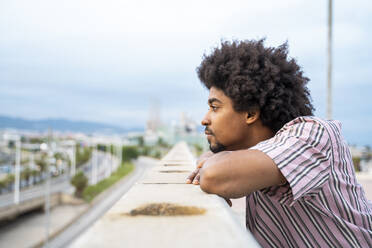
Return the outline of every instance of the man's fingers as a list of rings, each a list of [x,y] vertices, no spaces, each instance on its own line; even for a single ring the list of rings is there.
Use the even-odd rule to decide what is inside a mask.
[[[198,185],[199,185],[200,179],[200,173],[198,173],[195,177],[193,183],[193,184]]]
[[[198,168],[195,170],[187,177],[186,182],[186,183],[191,184],[194,180],[194,179],[198,174],[200,169]]]
[[[199,172],[202,167],[207,159],[208,158],[206,158],[199,160],[197,163],[196,169],[187,177],[186,182],[188,184],[193,184],[198,185],[200,180],[200,176]]]

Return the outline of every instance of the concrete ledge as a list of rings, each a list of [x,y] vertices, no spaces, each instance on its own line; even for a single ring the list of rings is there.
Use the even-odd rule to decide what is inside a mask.
[[[357,172],[356,175],[357,179],[360,180],[372,180],[372,172]]]
[[[260,247],[252,236],[238,221],[225,201],[220,197],[202,192],[199,186],[185,184],[185,178],[194,168],[195,161],[186,144],[181,142],[173,148],[159,163],[156,167],[148,172],[144,179],[139,182],[134,186],[98,221],[72,244],[70,247],[189,247]]]

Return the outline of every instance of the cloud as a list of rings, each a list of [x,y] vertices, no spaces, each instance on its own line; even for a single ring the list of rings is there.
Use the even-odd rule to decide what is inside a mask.
[[[326,105],[326,40],[327,4],[323,1],[288,0],[284,1],[245,1],[241,0],[223,1],[172,1],[168,0],[152,1],[100,1],[96,0],[72,1],[25,1],[1,1],[0,9],[0,105],[5,107],[0,109],[0,114],[35,118],[56,117],[90,120],[104,120],[105,122],[143,124],[153,101],[160,101],[163,119],[169,121],[178,117],[181,111],[186,112],[199,122],[206,109],[207,92],[200,84],[196,76],[195,69],[201,61],[203,53],[209,53],[212,47],[217,46],[221,39],[246,39],[267,37],[266,45],[276,46],[288,40],[291,56],[295,58],[311,80],[309,85],[318,115],[324,118]],[[367,100],[372,90],[369,84],[372,78],[370,70],[372,63],[368,55],[372,53],[372,36],[369,31],[372,5],[363,0],[354,1],[352,7],[348,0],[334,2],[334,117],[348,124],[344,124],[349,140],[359,136],[352,128],[366,122],[365,133],[372,133],[372,122],[367,118],[371,113]]]

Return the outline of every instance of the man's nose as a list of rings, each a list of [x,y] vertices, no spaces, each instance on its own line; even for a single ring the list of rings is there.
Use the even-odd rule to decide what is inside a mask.
[[[203,126],[207,126],[210,125],[210,119],[208,115],[208,112],[203,118],[201,122],[201,123]]]

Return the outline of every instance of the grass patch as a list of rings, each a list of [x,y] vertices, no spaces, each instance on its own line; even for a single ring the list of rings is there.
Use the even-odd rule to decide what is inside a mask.
[[[96,184],[95,185],[91,185],[85,188],[82,195],[84,200],[88,202],[90,202],[99,194],[114,184],[133,170],[134,166],[132,163],[126,162],[128,163],[123,163],[115,172],[111,174],[111,176],[102,180]]]

